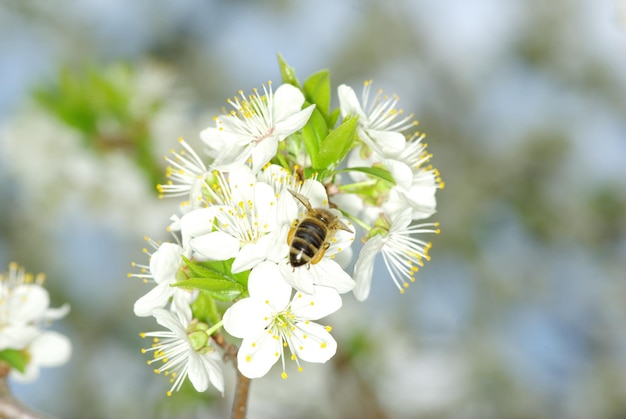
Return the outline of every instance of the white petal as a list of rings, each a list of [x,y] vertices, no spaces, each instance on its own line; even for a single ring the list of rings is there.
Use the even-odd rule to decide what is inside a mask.
[[[305,293],[310,294],[314,293],[314,276],[308,265],[306,265],[295,268],[285,260],[278,263],[279,270],[285,281],[294,288]]]
[[[381,235],[377,235],[368,240],[368,241],[363,247],[360,252],[354,268],[354,279],[356,283],[353,292],[357,300],[362,301],[368,297],[370,290],[375,258],[382,247],[384,239]]]
[[[248,289],[250,296],[261,301],[269,301],[273,310],[277,312],[281,311],[288,305],[291,298],[292,289],[284,279],[276,263],[267,261],[259,264],[251,271],[248,281]]]
[[[255,184],[253,189],[254,205],[260,224],[260,228],[264,231],[270,231],[274,229],[276,225],[277,200],[275,191],[271,186],[265,183],[260,182]]]
[[[157,285],[146,294],[137,300],[134,305],[134,314],[139,317],[143,317],[150,316],[155,309],[164,307],[175,290],[166,283]]]
[[[170,283],[174,281],[177,272],[182,262],[182,247],[175,243],[169,243],[167,242],[160,245],[157,251],[150,257],[150,270],[157,284],[166,283]]]
[[[57,320],[66,316],[70,311],[70,305],[67,303],[57,308],[48,308],[44,314],[43,320],[48,322],[52,321]]]
[[[253,298],[244,298],[234,304],[225,311],[223,318],[224,329],[232,336],[240,338],[244,338],[258,335],[270,323],[272,312],[271,307],[265,301]]]
[[[274,134],[279,141],[281,141],[286,137],[299,130],[306,124],[315,108],[315,105],[311,105],[306,108],[294,114],[283,120],[278,121],[275,126]]]
[[[251,379],[263,377],[279,359],[282,349],[282,344],[280,339],[275,339],[268,331],[263,331],[253,339],[244,339],[238,352],[238,370],[245,376]]]
[[[211,150],[216,150],[216,143],[219,142],[220,132],[216,127],[208,127],[200,132],[199,136],[202,142]]]
[[[220,366],[222,361],[222,359],[218,352],[214,352],[202,356],[202,359],[205,365],[205,369],[209,372],[209,379],[213,386],[223,394],[224,394],[224,379],[222,370]]]
[[[336,353],[337,343],[324,326],[314,323],[309,323],[301,322],[296,324],[296,328],[293,332],[292,342],[298,358],[308,362],[323,363],[329,360]]]
[[[188,365],[188,375],[189,379],[197,392],[203,392],[207,390],[209,385],[210,380],[209,375],[209,371],[205,367],[205,365],[201,358],[201,355],[192,350],[189,352]]]
[[[341,268],[339,264],[328,258],[324,258],[317,264],[312,266],[310,270],[314,276],[313,282],[316,284],[333,288],[340,293],[345,293],[350,291],[355,287],[355,283],[351,276]]]
[[[296,293],[291,305],[291,310],[298,319],[307,320],[316,320],[331,314],[340,309],[342,305],[342,300],[338,292],[332,288],[320,286],[314,286],[315,290],[314,294],[305,294],[300,292]]]
[[[220,231],[216,231],[208,234],[191,239],[190,244],[193,250],[203,257],[212,260],[224,260],[232,258],[236,256],[239,250],[240,243],[239,240],[228,234]]]
[[[215,217],[216,209],[212,207],[207,208],[200,208],[184,214],[180,221],[181,231],[183,238],[183,246],[186,246],[188,242],[191,238],[210,233],[213,228],[213,222]]]
[[[246,144],[241,146],[235,145],[223,148],[221,152],[210,166],[213,169],[224,171],[229,171],[236,168],[244,166],[247,162],[251,155],[252,147]]]
[[[367,119],[358,99],[354,90],[350,87],[344,84],[343,84],[338,87],[338,97],[340,105],[341,114],[344,118],[349,115],[359,116],[360,123],[366,123]]]
[[[285,83],[278,87],[278,89],[273,93],[272,114],[274,121],[282,121],[299,112],[305,100],[303,93],[297,88],[291,84]]]
[[[44,288],[36,284],[26,284],[17,286],[10,295],[7,300],[3,309],[7,312],[9,317],[7,319],[9,323],[27,323],[39,320],[45,315],[49,305],[49,294]]]
[[[340,252],[335,254],[332,259],[340,265],[343,270],[347,271],[348,266],[351,266],[352,261],[354,252],[352,247],[348,247]]]
[[[152,314],[155,318],[158,324],[174,332],[177,336],[182,337],[186,336],[186,324],[181,323],[181,321],[177,313],[172,312],[164,309],[155,309]]]
[[[229,171],[228,176],[228,181],[230,188],[231,198],[232,202],[236,203],[248,200],[252,193],[256,181],[256,177],[248,166],[240,166]]]
[[[407,164],[397,160],[393,159],[385,159],[384,162],[385,165],[389,170],[395,182],[398,187],[404,189],[408,189],[411,185],[413,177],[413,173],[411,169]]]
[[[70,341],[65,335],[52,331],[48,331],[43,333],[33,341],[29,347],[29,351],[32,357],[31,361],[45,367],[52,367],[62,365],[66,363],[70,359],[72,351],[72,346]]]
[[[276,234],[266,235],[262,237],[255,243],[248,244],[241,248],[234,261],[232,267],[232,273],[238,273],[252,268],[269,257],[270,253],[277,247],[276,238]]]
[[[264,139],[259,143],[252,149],[252,169],[255,174],[260,171],[266,163],[267,163],[273,158],[277,151],[278,145],[278,137],[274,136],[271,136]]]
[[[0,350],[9,349],[15,349],[19,350],[23,349],[29,345],[41,332],[37,327],[21,325],[9,325],[2,328],[0,332]]]
[[[398,132],[367,129],[366,132],[369,137],[379,148],[381,154],[385,157],[393,157],[401,153],[405,146],[406,140],[405,136]]]

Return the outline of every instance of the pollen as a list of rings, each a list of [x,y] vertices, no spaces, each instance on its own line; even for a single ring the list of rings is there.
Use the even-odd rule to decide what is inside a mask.
[[[252,356],[250,355],[246,355],[245,359],[247,363],[248,362],[251,362],[252,358]]]
[[[287,379],[288,377],[287,373],[286,372],[282,372],[281,377],[283,379]]]
[[[320,348],[324,349],[324,348],[328,347],[327,346],[326,342],[322,342],[320,345]]]
[[[332,331],[332,327],[328,325],[325,327],[325,329],[327,332],[331,332]]]

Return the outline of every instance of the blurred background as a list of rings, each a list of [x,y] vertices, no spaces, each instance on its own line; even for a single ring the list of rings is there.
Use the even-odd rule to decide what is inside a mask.
[[[128,276],[132,262],[147,263],[144,236],[167,241],[168,217],[178,210],[175,200],[158,200],[154,184],[163,181],[164,154],[176,147],[178,136],[199,145],[198,135],[234,94],[280,79],[276,56],[279,51],[302,80],[317,70],[329,68],[334,86],[347,82],[358,91],[368,78],[387,93],[398,93],[403,109],[416,115],[447,188],[438,192],[438,214],[443,233],[435,238],[430,261],[404,295],[399,295],[383,268],[376,275],[370,299],[360,304],[347,294],[343,309],[328,319],[341,349],[330,365],[305,365],[305,371],[281,381],[277,370],[252,384],[249,418],[626,418],[626,6],[618,0],[469,0],[343,0],[247,0],[89,0],[84,2],[5,0],[0,3],[0,267],[15,260],[33,272],[45,272],[54,307],[69,301],[73,312],[54,326],[71,338],[75,351],[68,365],[43,371],[37,383],[11,383],[16,396],[28,405],[61,418],[218,418],[228,416],[234,385],[232,365],[225,366],[226,397],[210,392],[197,395],[188,387],[168,399],[166,378],[154,374],[139,349],[146,344],[137,333],[157,329],[153,320],[134,317],[131,305],[149,288]]]

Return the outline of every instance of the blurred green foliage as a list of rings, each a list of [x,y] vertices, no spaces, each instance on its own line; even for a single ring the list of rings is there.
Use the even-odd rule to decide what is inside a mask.
[[[73,128],[80,132],[83,145],[98,153],[105,153],[113,151],[122,151],[135,161],[138,167],[142,169],[152,185],[156,185],[163,177],[163,166],[157,163],[149,122],[162,106],[164,98],[146,98],[136,87],[137,79],[133,68],[130,64],[116,63],[105,67],[87,66],[80,69],[62,68],[56,83],[39,87],[34,91],[33,96],[46,111],[64,124]]]

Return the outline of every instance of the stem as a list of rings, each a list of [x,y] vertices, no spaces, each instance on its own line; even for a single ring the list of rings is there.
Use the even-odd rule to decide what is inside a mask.
[[[340,209],[339,210],[345,217],[349,219],[354,223],[358,225],[364,229],[364,230],[368,231],[372,228],[364,222],[358,218],[347,212]]]
[[[10,369],[7,364],[3,363],[0,366],[0,418],[17,419],[44,419],[46,416],[31,410],[19,402],[11,393],[6,379]]]
[[[377,180],[371,179],[370,180],[341,185],[338,186],[339,190],[344,193],[349,193],[356,190],[366,187],[370,187],[375,185]]]
[[[237,369],[237,377],[235,393],[231,415],[231,419],[245,419],[247,411],[248,398],[251,380],[243,375]]]
[[[248,378],[241,374],[237,367],[237,358],[238,348],[234,345],[230,344],[225,340],[224,336],[219,333],[215,333],[212,335],[216,344],[220,346],[224,351],[224,356],[225,360],[230,360],[233,364],[237,373],[237,376],[235,392],[231,414],[231,419],[245,419],[246,417],[248,401],[248,397],[250,389],[251,379]]]

